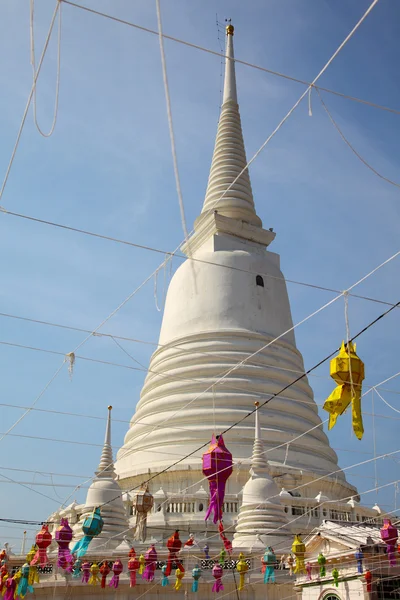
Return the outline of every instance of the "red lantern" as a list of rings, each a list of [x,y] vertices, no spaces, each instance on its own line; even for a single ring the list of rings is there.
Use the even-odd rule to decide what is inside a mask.
[[[39,548],[30,564],[35,566],[38,562],[41,567],[48,565],[49,561],[47,554],[47,549],[50,545],[52,541],[52,536],[48,530],[48,526],[44,524],[39,532],[36,536],[36,546]]]
[[[203,467],[203,473],[209,481],[210,497],[210,503],[204,520],[208,520],[212,512],[214,513],[213,522],[215,524],[222,519],[222,508],[224,499],[226,482],[232,473],[232,455],[225,446],[222,435],[215,437],[214,433],[211,439],[211,443],[207,451],[203,455],[202,459]]]
[[[372,575],[370,571],[366,571],[364,576],[367,584],[367,592],[372,592]]]
[[[392,525],[390,519],[384,519],[384,524],[380,531],[381,539],[386,543],[387,547],[387,552],[390,566],[396,566],[395,552],[398,536],[398,532],[397,528]]]
[[[109,574],[111,569],[110,568],[107,561],[103,561],[103,562],[99,570],[100,570],[100,574],[102,575],[101,584],[101,588],[105,588],[106,584],[106,580],[108,575]]]
[[[169,555],[167,563],[167,567],[165,572],[165,576],[168,577],[171,573],[172,567],[172,563],[175,562],[178,569],[179,569],[183,574],[185,570],[177,555],[180,551],[182,543],[179,537],[179,532],[177,529],[174,534],[168,538],[167,547],[169,551]]]
[[[136,571],[140,568],[140,564],[136,556],[131,556],[128,562],[128,569],[130,573],[130,587],[135,587],[136,583]]]

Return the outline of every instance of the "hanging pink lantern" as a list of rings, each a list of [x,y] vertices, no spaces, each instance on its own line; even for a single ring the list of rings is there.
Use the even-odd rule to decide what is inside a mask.
[[[70,552],[69,545],[72,540],[73,534],[71,527],[69,525],[67,518],[61,518],[60,525],[56,530],[55,535],[55,539],[58,545],[58,559],[57,566],[64,569],[74,562],[74,560]]]
[[[49,561],[47,554],[47,549],[50,545],[52,540],[52,536],[48,530],[48,526],[43,524],[42,528],[36,536],[36,545],[38,549],[35,555],[30,564],[33,566],[38,564],[42,567],[48,565]]]
[[[219,564],[215,564],[212,570],[212,574],[215,579],[215,582],[212,588],[212,591],[218,593],[224,590],[224,587],[222,583],[221,579],[223,575],[223,569],[221,565]]]
[[[207,451],[203,455],[202,459],[203,469],[203,473],[207,478],[209,482],[210,496],[210,503],[204,520],[208,520],[212,512],[214,524],[222,520],[222,508],[224,499],[226,482],[232,473],[232,455],[225,446],[222,435],[215,437],[214,433],[211,439],[211,443]]]
[[[386,543],[387,547],[387,552],[390,566],[395,566],[396,562],[395,553],[398,536],[398,532],[397,528],[393,526],[390,519],[383,519],[383,526],[380,531],[381,539]]]
[[[119,584],[119,577],[123,570],[123,566],[122,562],[118,559],[114,563],[112,567],[113,575],[113,576],[109,584],[110,588],[111,587],[117,588]]]
[[[142,577],[145,580],[150,582],[154,580],[155,573],[157,560],[157,553],[154,544],[151,544],[145,555],[145,568]]]

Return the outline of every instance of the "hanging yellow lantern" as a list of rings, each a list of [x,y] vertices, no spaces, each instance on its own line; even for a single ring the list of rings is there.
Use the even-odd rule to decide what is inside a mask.
[[[305,545],[302,541],[300,535],[296,535],[292,546],[291,552],[295,555],[296,559],[296,563],[294,571],[295,574],[299,573],[306,572],[304,558],[306,550]]]
[[[339,354],[330,361],[330,375],[338,385],[326,400],[323,407],[329,414],[329,419],[328,430],[332,429],[336,423],[337,419],[348,407],[352,402],[352,422],[354,432],[357,438],[361,440],[364,432],[361,409],[361,402],[362,382],[364,378],[364,364],[356,353],[356,345],[351,342],[346,344],[343,341],[341,347]]]

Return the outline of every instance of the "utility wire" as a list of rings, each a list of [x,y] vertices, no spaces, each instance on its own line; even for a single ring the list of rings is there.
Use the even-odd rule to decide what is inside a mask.
[[[315,85],[310,82],[276,71],[236,58],[231,59],[236,63],[241,64],[278,77],[304,85],[309,86],[313,85],[316,89],[353,101],[367,105],[381,110],[400,115],[400,110],[395,109],[352,96],[324,87]],[[67,0],[62,0],[64,3],[82,10],[108,19],[137,29],[155,35],[159,35],[158,31],[137,24],[87,7]],[[164,38],[175,42],[216,56],[220,58],[228,58],[225,54],[198,45],[163,33]]]
[[[5,214],[38,223],[98,238],[132,247],[166,255],[172,258],[174,256],[179,259],[184,260],[188,260],[199,263],[212,265],[221,268],[255,275],[259,274],[264,277],[289,283],[333,293],[340,293],[340,290],[307,282],[303,282],[273,275],[257,271],[257,273],[250,270],[214,262],[198,258],[190,257],[177,253],[176,250],[172,252],[149,246],[136,243],[129,241],[66,225],[10,211],[0,206],[0,210]],[[365,300],[390,306],[394,304],[383,300],[357,294],[349,293],[349,296]],[[78,332],[87,330],[75,328]]]

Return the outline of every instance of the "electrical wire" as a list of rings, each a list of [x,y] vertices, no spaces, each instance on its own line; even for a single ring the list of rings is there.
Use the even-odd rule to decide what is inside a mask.
[[[394,186],[400,189],[400,184],[386,177],[379,172],[366,161],[354,147],[346,137],[332,115],[324,101],[318,89],[317,90],[321,103],[331,122],[334,126],[342,139],[359,160],[370,170],[377,176],[381,179]]]
[[[259,274],[264,277],[310,288],[333,293],[340,293],[340,290],[333,288],[295,280],[257,271],[257,273],[243,268],[222,264],[192,256],[188,257],[182,254],[178,254],[176,250],[172,252],[149,246],[143,245],[114,237],[108,236],[94,232],[77,228],[54,222],[10,211],[0,206],[0,211],[7,215],[58,228],[121,244],[136,248],[166,255],[170,257],[175,257],[182,260],[188,260],[202,264],[206,264],[225,269],[252,274],[253,275]],[[349,293],[349,296],[385,305],[391,306],[393,304],[384,300],[361,295]],[[78,331],[86,331],[86,330],[78,328],[73,328]],[[162,268],[163,262],[158,268]],[[182,244],[179,244],[179,249]]]
[[[320,90],[343,98],[375,108],[395,114],[400,115],[400,110],[394,109],[353,96],[348,95],[331,89],[316,85],[304,80],[276,71],[236,58],[231,59],[236,63],[294,82],[307,86],[313,85],[313,87]],[[61,0],[66,4],[82,10],[137,29],[155,35],[159,35],[158,31],[137,24],[90,8],[67,0]],[[178,38],[162,33],[163,38],[167,39],[172,41],[216,56],[220,58],[229,58],[222,52],[218,52]]]

